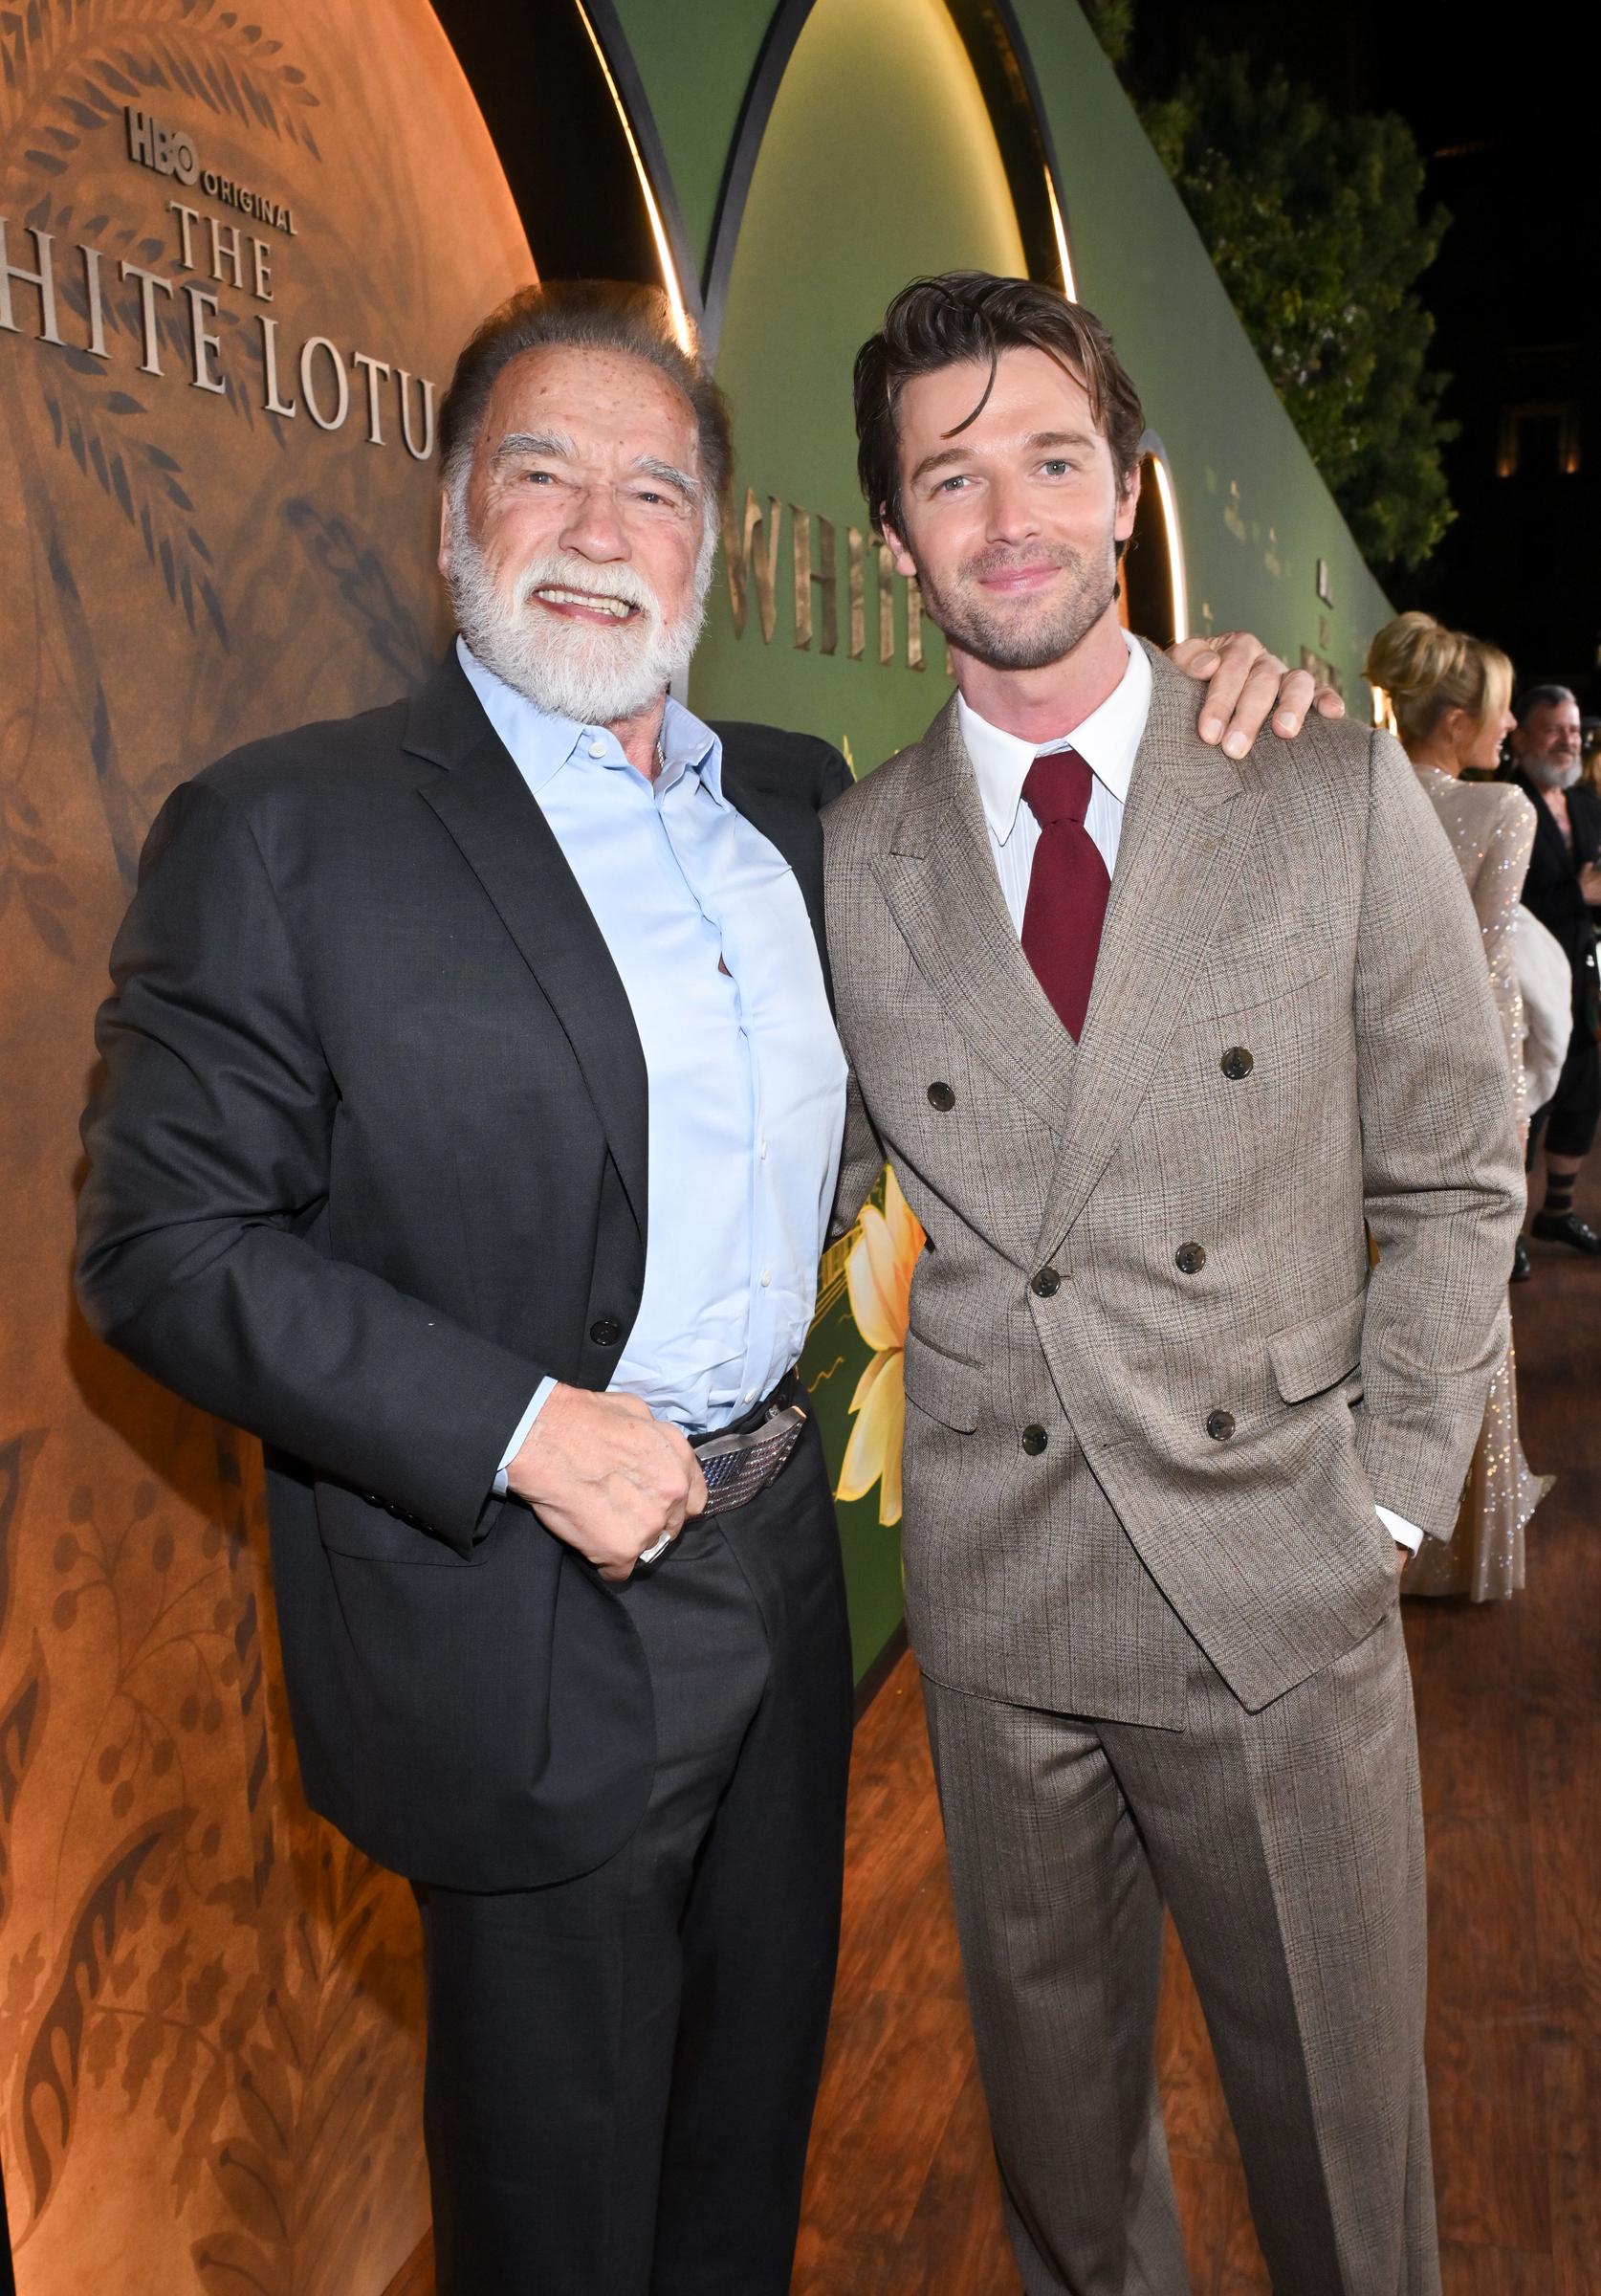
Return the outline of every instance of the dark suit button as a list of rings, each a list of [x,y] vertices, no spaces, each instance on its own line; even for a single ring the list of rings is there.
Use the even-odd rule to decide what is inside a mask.
[[[603,1316],[590,1326],[589,1338],[598,1346],[611,1346],[616,1344],[622,1336],[622,1326],[616,1318],[609,1316]]]
[[[1050,1298],[1060,1290],[1063,1279],[1059,1271],[1052,1267],[1046,1266],[1039,1270],[1031,1280],[1031,1289],[1041,1298]]]
[[[1195,1242],[1187,1242],[1180,1246],[1175,1254],[1175,1263],[1180,1271],[1188,1275],[1195,1275],[1201,1271],[1205,1265],[1207,1256],[1204,1247]]]
[[[1250,1049],[1237,1046],[1227,1049],[1221,1058],[1220,1066],[1226,1077],[1235,1081],[1241,1080],[1250,1075],[1254,1068],[1254,1059]]]
[[[945,1081],[935,1081],[928,1087],[927,1097],[932,1107],[942,1113],[949,1113],[955,1105],[955,1096],[953,1088]]]
[[[1223,1442],[1231,1439],[1236,1430],[1236,1422],[1232,1414],[1221,1408],[1211,1412],[1206,1422],[1205,1430],[1209,1437],[1215,1441]]]
[[[1021,1429],[1020,1440],[1023,1452],[1036,1457],[1045,1449],[1048,1439],[1045,1427],[1036,1423],[1030,1423]]]

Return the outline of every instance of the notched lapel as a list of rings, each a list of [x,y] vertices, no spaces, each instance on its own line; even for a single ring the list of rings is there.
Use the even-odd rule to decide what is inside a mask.
[[[647,1230],[648,1088],[645,1061],[627,997],[598,925],[554,834],[511,757],[493,731],[452,657],[421,697],[405,746],[448,769],[419,791],[464,854],[535,977],[572,1048],[610,1147],[643,1238]],[[460,695],[439,688],[454,673]]]
[[[890,850],[873,865],[889,906],[922,976],[968,1039],[976,1057],[1058,1135],[1065,1120],[1077,1051],[1024,957],[1001,891],[974,772],[961,741],[953,698],[924,738],[914,768],[918,805]]]
[[[1062,1156],[1038,1241],[1042,1263],[1053,1257],[1078,1217],[1160,1067],[1172,1035],[1207,959],[1225,899],[1248,855],[1261,801],[1224,753],[1202,743],[1194,728],[1199,698],[1195,684],[1154,654],[1152,702],[1133,773],[1091,997],[1075,1068]]]

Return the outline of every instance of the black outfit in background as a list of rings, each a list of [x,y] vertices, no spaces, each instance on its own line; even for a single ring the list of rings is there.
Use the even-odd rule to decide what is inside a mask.
[[[559,845],[451,653],[415,700],[254,744],[174,792],[152,829],[99,1029],[107,1073],[86,1115],[79,1292],[95,1327],[156,1378],[264,1440],[276,1601],[292,1713],[308,1798],[356,1843],[418,1885],[429,1952],[428,2131],[444,2296],[779,2295],[786,2287],[836,1949],[851,1692],[843,1586],[826,1478],[813,1432],[766,1494],[690,1532],[654,1570],[614,1588],[517,1504],[490,1496],[506,1441],[542,1377],[603,1389],[642,1297],[647,1202],[647,1072],[624,988]],[[793,866],[821,943],[821,806],[849,777],[826,745],[756,727],[725,726],[724,791]]]
[[[1579,1159],[1590,1153],[1601,1116],[1601,1049],[1596,1043],[1595,971],[1587,959],[1595,939],[1596,920],[1580,889],[1579,872],[1588,863],[1601,863],[1601,798],[1580,783],[1566,792],[1573,843],[1570,849],[1536,783],[1521,772],[1513,778],[1536,805],[1536,836],[1521,899],[1560,942],[1572,969],[1574,1024],[1568,1050],[1553,1096],[1531,1123],[1530,1154],[1543,1128],[1547,1152]]]

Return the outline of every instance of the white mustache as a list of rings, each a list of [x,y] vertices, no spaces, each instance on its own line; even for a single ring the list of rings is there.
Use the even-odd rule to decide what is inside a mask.
[[[608,568],[603,577],[584,561],[566,554],[552,554],[525,572],[518,602],[525,607],[543,592],[617,611],[621,621],[630,608],[657,623],[662,619],[660,603],[645,579],[633,568],[624,565]]]

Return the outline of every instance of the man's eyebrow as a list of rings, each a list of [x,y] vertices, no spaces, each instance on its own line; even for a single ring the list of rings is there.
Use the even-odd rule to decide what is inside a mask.
[[[910,483],[914,485],[930,474],[944,467],[970,459],[969,450],[951,447],[939,450],[924,457],[910,474]]]
[[[1029,434],[1023,443],[1030,449],[1093,449],[1096,442],[1092,434],[1070,430],[1044,430]],[[974,450],[970,447],[952,446],[941,449],[923,458],[910,474],[909,483],[914,485],[937,471],[971,459]]]
[[[494,460],[531,454],[565,459],[574,459],[575,450],[572,441],[559,433],[510,433],[501,438],[494,452]]]
[[[702,491],[698,481],[676,467],[653,457],[643,456],[636,459],[634,467],[643,475],[673,488],[691,501],[699,500]]]

